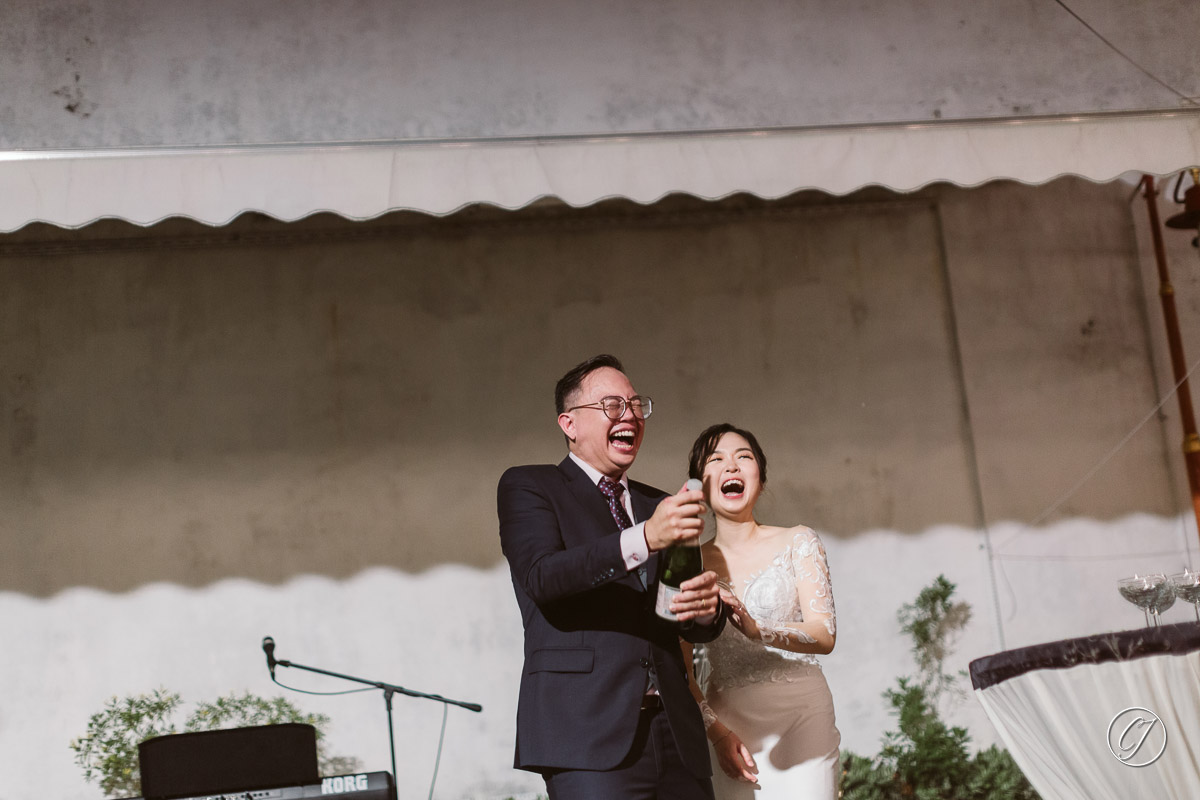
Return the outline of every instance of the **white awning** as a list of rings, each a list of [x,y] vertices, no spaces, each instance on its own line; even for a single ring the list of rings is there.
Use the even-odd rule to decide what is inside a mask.
[[[0,232],[10,232],[36,220],[74,229],[102,218],[118,218],[144,226],[177,215],[219,226],[248,211],[260,212],[282,220],[295,220],[321,211],[364,220],[401,208],[441,215],[478,202],[514,209],[549,195],[579,207],[613,196],[649,203],[675,191],[712,199],[743,191],[771,199],[809,188],[842,195],[872,184],[904,192],[942,181],[968,186],[1003,178],[1034,184],[1072,173],[1101,183],[1132,171],[1163,176],[1200,163],[1200,108],[1171,111],[808,128],[477,140],[440,140],[142,149],[0,151]]]

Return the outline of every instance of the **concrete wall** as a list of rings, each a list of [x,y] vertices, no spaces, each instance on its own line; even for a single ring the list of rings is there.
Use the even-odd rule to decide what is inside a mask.
[[[631,0],[523,0],[517,3],[355,0],[298,3],[282,0],[186,2],[182,0],[44,0],[3,4],[0,19],[0,148],[55,147],[494,136],[844,123],[1178,107],[1182,95],[1199,95],[1192,34],[1200,27],[1200,7],[1186,0],[1148,0],[1135,4],[1103,0],[1072,4],[1085,19],[1153,77],[1121,57],[1058,5],[1031,0],[998,3],[928,0],[873,2],[672,0],[649,5]]]
[[[362,224],[321,216],[290,226],[251,216],[215,231],[178,219],[144,230],[109,221],[70,233],[34,225],[0,240],[0,633],[22,657],[0,661],[0,681],[19,688],[0,715],[0,748],[17,765],[0,776],[0,797],[98,797],[79,777],[66,746],[107,697],[166,687],[194,702],[244,688],[271,696],[258,640],[273,634],[281,657],[484,703],[481,716],[452,709],[437,797],[499,797],[536,789],[538,782],[510,769],[521,628],[496,536],[493,485],[505,465],[561,458],[550,393],[555,378],[578,359],[603,350],[621,354],[637,387],[657,400],[636,477],[668,487],[680,483],[689,442],[704,425],[727,418],[756,430],[769,451],[772,477],[761,520],[814,525],[829,547],[840,621],[838,650],[825,660],[846,748],[873,753],[890,722],[879,694],[912,665],[893,613],[940,572],[956,582],[976,613],[952,667],[1006,647],[1140,625],[1141,617],[1115,594],[1114,580],[1136,570],[1173,569],[1196,555],[1196,533],[1184,517],[1170,404],[1153,416],[1164,381],[1153,295],[1129,186],[1063,179],[1039,188],[1000,183],[970,190],[940,186],[906,197],[873,190],[839,201],[809,193],[773,204],[737,197],[713,205],[676,197],[648,208],[617,201],[578,211],[547,203],[512,214],[477,208],[441,220],[401,214]],[[304,708],[331,714],[333,748],[386,770],[387,741],[378,697],[291,697]],[[427,792],[441,713],[431,704],[405,700],[398,705],[401,793]],[[994,735],[970,698],[953,713],[984,744]],[[1184,329],[1200,317],[1200,286],[1182,268]],[[1106,457],[1105,465],[1037,525],[1029,524]],[[291,673],[284,679],[309,689],[341,688]],[[1189,256],[1186,243],[1172,240],[1172,256]]]
[[[1147,300],[1147,315],[1155,345],[1153,362],[1159,396],[1166,399],[1159,414],[1167,431],[1168,461],[1176,490],[1178,508],[1191,510],[1191,501],[1184,461],[1181,455],[1183,437],[1178,399],[1172,393],[1177,382],[1169,356],[1158,269],[1154,251],[1149,215],[1144,190],[1129,196]],[[1200,249],[1191,244],[1196,232],[1169,229],[1164,226],[1161,230],[1171,294],[1177,311],[1186,370],[1197,369],[1200,357]],[[1155,182],[1155,198],[1161,222],[1182,211],[1182,206],[1174,202],[1176,180],[1168,179]],[[1200,370],[1191,374],[1189,384],[1194,398],[1200,389]],[[1180,199],[1192,180],[1186,175],[1178,190]],[[1195,526],[1194,515],[1189,513],[1189,525]]]

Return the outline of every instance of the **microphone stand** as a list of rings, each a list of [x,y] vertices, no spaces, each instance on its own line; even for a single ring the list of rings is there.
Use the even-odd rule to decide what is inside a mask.
[[[274,659],[272,654],[272,659],[275,665],[298,669],[333,677],[374,687],[383,691],[388,721],[390,750],[393,782],[391,792],[392,800],[397,800],[397,786],[398,776],[396,768],[392,699],[394,694],[400,694],[412,697],[434,700],[447,704],[453,704],[474,712],[480,712],[483,707],[479,704],[450,699],[439,695],[420,692],[389,683],[361,678],[292,662],[284,659]]]

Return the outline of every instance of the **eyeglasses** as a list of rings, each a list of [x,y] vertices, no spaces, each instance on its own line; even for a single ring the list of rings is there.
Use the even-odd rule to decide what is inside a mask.
[[[652,399],[647,396],[635,395],[627,400],[619,396],[606,396],[596,402],[579,405],[565,410],[570,411],[582,408],[595,408],[603,411],[611,420],[620,420],[624,415],[627,407],[631,410],[634,416],[639,419],[646,419],[652,414]]]

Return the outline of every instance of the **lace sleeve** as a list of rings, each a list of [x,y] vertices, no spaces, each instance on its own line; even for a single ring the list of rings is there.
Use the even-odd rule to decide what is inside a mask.
[[[705,700],[700,700],[699,705],[704,726],[706,731],[711,728],[714,724],[718,722],[718,717]]]
[[[796,598],[798,602],[791,620],[756,620],[764,643],[776,648],[799,652],[829,652],[820,646],[825,645],[831,649],[836,636],[836,618],[829,570],[825,550],[818,537],[811,530],[803,529],[796,534],[789,552],[791,571],[794,576]]]
[[[821,621],[830,637],[836,636],[836,615],[829,567],[825,548],[816,534],[809,531],[803,542],[798,541],[793,550],[793,556],[796,567],[798,591],[802,600],[807,597],[807,609],[815,617]]]

